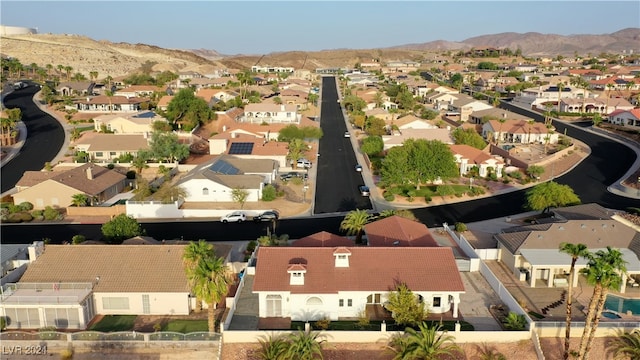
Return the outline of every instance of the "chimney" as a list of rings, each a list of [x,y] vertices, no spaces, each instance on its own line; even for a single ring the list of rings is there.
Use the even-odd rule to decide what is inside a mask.
[[[85,170],[86,172],[87,179],[92,180],[93,180],[93,178],[92,167],[89,167]]]

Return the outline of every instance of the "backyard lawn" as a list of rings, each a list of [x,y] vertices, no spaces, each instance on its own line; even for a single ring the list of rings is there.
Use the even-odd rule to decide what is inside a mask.
[[[95,331],[106,332],[131,331],[133,329],[136,318],[136,315],[105,315],[101,320],[90,327],[89,330]]]
[[[183,333],[200,332],[208,332],[208,320],[171,320],[163,325],[161,331],[166,331]]]

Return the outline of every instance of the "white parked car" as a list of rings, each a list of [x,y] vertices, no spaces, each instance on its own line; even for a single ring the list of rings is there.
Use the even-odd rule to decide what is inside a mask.
[[[247,218],[245,212],[241,211],[235,211],[233,212],[228,214],[222,217],[220,221],[223,223],[235,222],[240,223],[244,221],[246,221]]]
[[[312,165],[310,161],[306,159],[298,159],[297,162],[297,167],[299,168],[303,168],[307,169],[311,168]]]
[[[350,138],[350,134],[347,130],[344,134],[345,139],[346,138]]]

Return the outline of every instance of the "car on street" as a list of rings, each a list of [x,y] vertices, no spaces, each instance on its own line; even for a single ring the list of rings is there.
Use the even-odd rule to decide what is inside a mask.
[[[222,223],[226,223],[235,222],[240,223],[244,221],[246,221],[246,216],[245,212],[241,211],[235,211],[233,212],[228,214],[222,217],[220,220]]]
[[[252,217],[255,222],[267,221],[278,220],[279,216],[278,212],[274,210],[269,210],[271,211],[267,211],[260,213],[259,215]]]
[[[350,138],[350,135],[349,131],[347,131],[344,133],[344,137],[346,138]]]
[[[355,167],[355,171],[360,172],[362,172],[362,168],[363,169],[361,165],[357,164]]]
[[[367,186],[363,185],[360,185],[362,186],[359,186],[359,190],[362,196],[369,196],[370,194],[370,190]]]

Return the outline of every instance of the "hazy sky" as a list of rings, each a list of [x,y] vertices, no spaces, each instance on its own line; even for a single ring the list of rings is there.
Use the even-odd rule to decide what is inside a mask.
[[[37,28],[39,33],[70,34],[84,35],[96,40],[108,40],[114,42],[143,43],[167,48],[188,49],[210,49],[226,55],[241,54],[263,54],[271,52],[296,50],[309,51],[344,48],[359,49],[377,48],[438,40],[461,41],[471,37],[504,32],[536,32],[548,34],[606,34],[630,27],[640,27],[640,1],[517,1],[354,1],[180,1],[55,1],[1,0],[0,5],[0,24]]]

